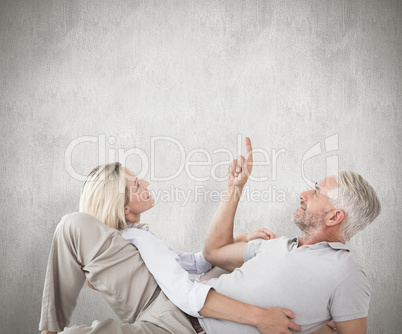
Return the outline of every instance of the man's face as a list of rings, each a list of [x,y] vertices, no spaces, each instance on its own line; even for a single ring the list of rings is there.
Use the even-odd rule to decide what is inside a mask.
[[[125,207],[125,211],[126,219],[131,222],[133,218],[148,210],[154,206],[155,201],[152,197],[147,188],[149,184],[147,181],[139,179],[136,176],[130,169],[124,168],[126,174],[127,180],[127,186],[126,184],[129,199],[129,203]]]
[[[300,194],[301,205],[293,215],[292,219],[299,228],[304,232],[312,232],[317,229],[325,223],[327,217],[327,213],[332,209],[332,205],[328,196],[329,191],[338,187],[338,185],[335,176],[331,175],[323,179],[318,183],[316,183],[315,188],[304,192]]]

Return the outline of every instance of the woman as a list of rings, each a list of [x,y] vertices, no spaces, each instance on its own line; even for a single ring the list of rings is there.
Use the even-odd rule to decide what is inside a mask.
[[[219,294],[206,285],[191,282],[182,268],[194,269],[198,272],[208,270],[210,266],[200,253],[194,254],[183,253],[175,250],[146,231],[141,230],[140,215],[154,206],[154,201],[147,188],[149,183],[139,179],[128,169],[116,163],[96,167],[89,175],[82,188],[80,203],[80,212],[65,216],[56,229],[49,260],[43,296],[40,328],[45,334],[60,331],[68,324],[82,286],[86,278],[98,290],[124,324],[120,326],[110,319],[94,323],[92,327],[79,326],[68,329],[64,333],[119,333],[198,333],[195,317],[190,320],[171,303],[160,290],[154,279],[145,266],[137,250],[121,237],[120,231],[136,245],[161,288],[173,303],[186,313],[197,317],[204,316],[234,321],[256,326],[263,332],[272,333],[276,329],[288,327],[293,324],[287,317],[295,317],[290,311],[277,308],[264,309],[239,302]],[[262,229],[252,233],[240,236],[239,239],[249,240],[260,237],[275,237],[273,233]]]

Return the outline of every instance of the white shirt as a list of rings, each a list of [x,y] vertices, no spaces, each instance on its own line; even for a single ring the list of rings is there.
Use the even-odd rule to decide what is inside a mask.
[[[190,315],[201,318],[198,312],[204,306],[207,295],[209,291],[212,287],[201,283],[191,281],[187,273],[192,273],[201,274],[211,269],[211,264],[205,260],[201,252],[193,254],[180,251],[172,247],[165,242],[157,238],[148,231],[148,227],[144,226],[142,229],[132,228],[122,231],[122,236],[128,241],[132,243],[139,251],[147,267],[166,296],[179,308],[184,312]]]

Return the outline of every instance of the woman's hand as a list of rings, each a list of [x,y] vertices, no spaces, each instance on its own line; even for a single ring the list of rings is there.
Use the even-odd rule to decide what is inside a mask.
[[[301,327],[295,323],[291,319],[295,319],[295,315],[289,310],[278,307],[271,307],[265,309],[265,314],[258,322],[257,327],[261,333],[266,334],[291,334],[290,328],[297,332],[301,332]]]
[[[266,240],[274,239],[277,238],[277,235],[271,231],[265,228],[261,228],[259,229],[248,233],[242,234],[234,238],[235,243],[236,242],[247,242],[260,238]]]

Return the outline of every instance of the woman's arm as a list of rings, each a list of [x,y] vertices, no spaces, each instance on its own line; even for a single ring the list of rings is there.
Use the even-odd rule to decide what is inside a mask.
[[[262,333],[271,334],[281,334],[279,333],[291,334],[289,328],[297,331],[301,331],[301,327],[291,321],[295,316],[291,311],[278,307],[262,308],[237,301],[222,295],[213,290],[211,290],[205,303],[204,307],[200,310],[200,314],[204,316],[227,320],[239,323],[252,325],[258,328]]]
[[[175,252],[163,241],[158,239],[149,232],[137,229],[130,229],[123,232],[122,236],[127,240],[134,244],[140,252],[141,256],[149,270],[162,290],[171,301],[184,312],[196,317],[200,317],[198,311],[203,307],[206,298],[211,287],[197,282],[193,282],[189,279],[188,274],[180,265],[176,260],[177,256]]]
[[[210,286],[200,283],[191,281],[188,277],[188,273],[184,271],[176,260],[176,256],[175,252],[168,248],[165,243],[148,232],[136,229],[131,229],[122,233],[124,237],[138,248],[145,263],[166,296],[178,307],[184,312],[193,316],[200,317],[206,316],[221,319],[257,326],[261,331],[271,334],[273,326],[289,326],[287,327],[298,329],[299,327],[289,320],[288,316],[292,316],[292,312],[278,308],[272,308],[266,309],[240,302],[220,294],[213,290]]]

